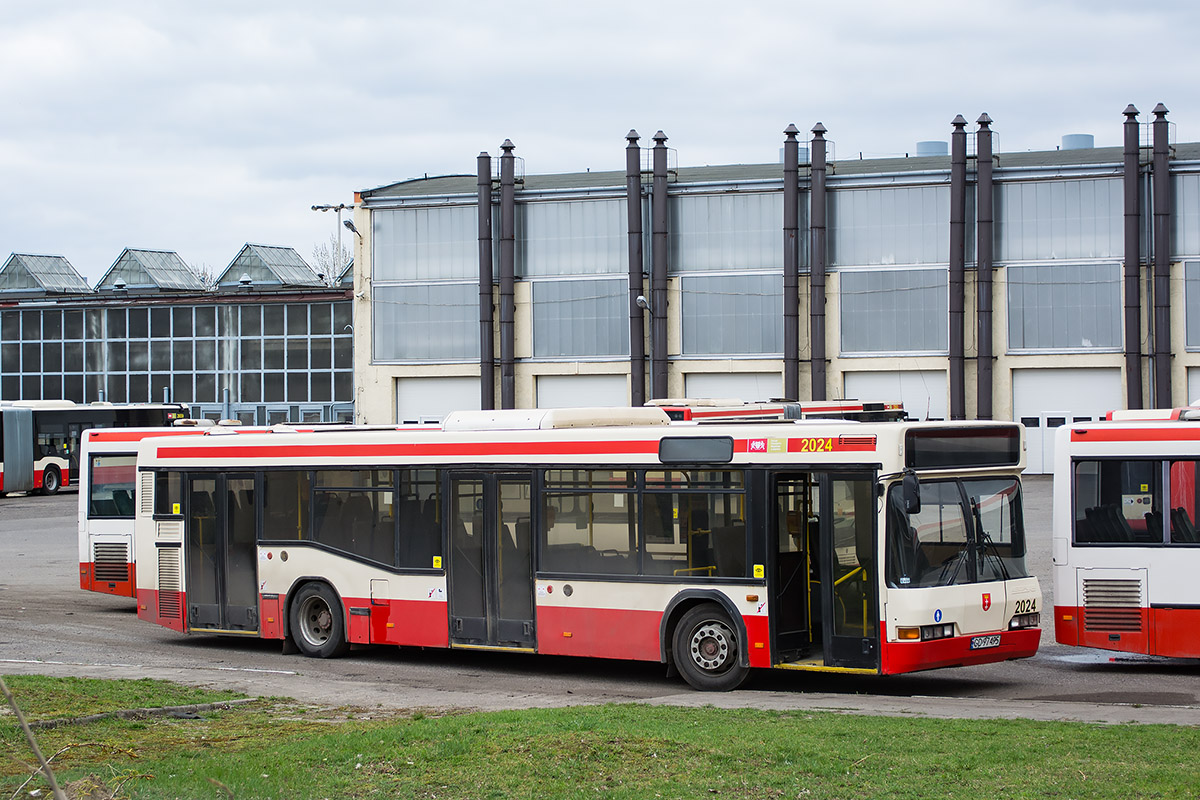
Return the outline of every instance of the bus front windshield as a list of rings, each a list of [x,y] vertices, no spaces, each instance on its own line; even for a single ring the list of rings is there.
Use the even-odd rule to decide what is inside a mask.
[[[893,485],[888,493],[886,578],[891,587],[927,587],[1004,580],[1027,576],[1020,484],[1015,478],[983,478],[960,480],[928,480],[920,483],[921,510],[914,514],[905,513],[900,484]]]

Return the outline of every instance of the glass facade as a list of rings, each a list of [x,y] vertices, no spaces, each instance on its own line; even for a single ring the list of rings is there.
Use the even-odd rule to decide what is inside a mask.
[[[841,353],[846,354],[916,353],[943,354],[948,352],[948,269],[932,269],[843,271],[839,273],[841,314]]]
[[[692,275],[680,280],[681,294],[683,351],[685,355],[774,355],[782,352],[782,274]]]
[[[296,404],[353,402],[353,368],[350,302],[292,302],[288,303],[139,305],[77,309],[42,308],[0,311],[3,343],[0,347],[0,400],[67,399],[79,402],[156,402],[164,399],[198,405],[223,403],[223,390],[229,388],[231,402],[238,405],[277,402]]]
[[[538,357],[581,357],[626,356],[629,352],[628,300],[627,279],[605,279],[587,280],[548,280],[535,282],[532,287],[533,307],[533,356]]]
[[[670,239],[672,271],[680,272],[783,268],[783,192],[709,195],[682,195],[670,199]]]
[[[516,272],[520,277],[535,277],[569,275],[628,274],[628,228],[625,200],[602,200],[521,203],[517,205]]]
[[[1122,347],[1121,303],[1121,266],[1116,263],[1057,263],[1046,265],[1011,265],[1006,268],[1008,285],[1008,337],[1010,350],[1074,350],[1079,349],[1116,350]]]
[[[916,264],[945,264],[949,262],[950,189],[948,185],[911,187],[838,189],[829,191],[828,222],[828,261],[831,266],[854,266]],[[973,258],[973,224],[967,230],[968,261]],[[973,220],[973,211],[968,209],[968,219]]]
[[[995,212],[996,261],[1022,261],[1121,257],[1123,253],[1123,187],[1121,178],[1104,179],[1007,182],[998,184]]]
[[[477,282],[465,283],[427,283],[396,285],[376,285],[373,301],[374,321],[374,359],[379,362],[413,360],[458,360],[479,358],[479,291]]]

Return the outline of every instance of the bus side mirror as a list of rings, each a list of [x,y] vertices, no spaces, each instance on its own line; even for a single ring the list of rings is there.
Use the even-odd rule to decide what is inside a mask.
[[[916,514],[921,511],[920,486],[918,478],[915,472],[908,471],[904,474],[902,480],[902,496],[904,509],[907,514]]]

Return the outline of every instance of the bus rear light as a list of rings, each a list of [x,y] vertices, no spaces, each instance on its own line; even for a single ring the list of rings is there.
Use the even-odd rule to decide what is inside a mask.
[[[901,640],[916,640],[921,638],[921,629],[916,627],[902,627],[897,629],[897,637]]]
[[[1040,614],[1039,612],[1025,614],[1015,615],[1010,622],[1009,626],[1010,630],[1039,627],[1040,623]]]
[[[920,635],[921,641],[929,641],[946,638],[951,638],[954,634],[954,625],[952,624],[943,624],[924,626],[920,627]]]

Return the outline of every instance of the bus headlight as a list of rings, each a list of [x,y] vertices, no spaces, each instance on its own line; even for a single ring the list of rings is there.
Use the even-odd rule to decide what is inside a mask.
[[[921,641],[929,641],[952,637],[954,634],[954,625],[952,624],[942,624],[921,626]]]
[[[1040,612],[1015,615],[1010,622],[1009,627],[1010,630],[1040,627]]]

